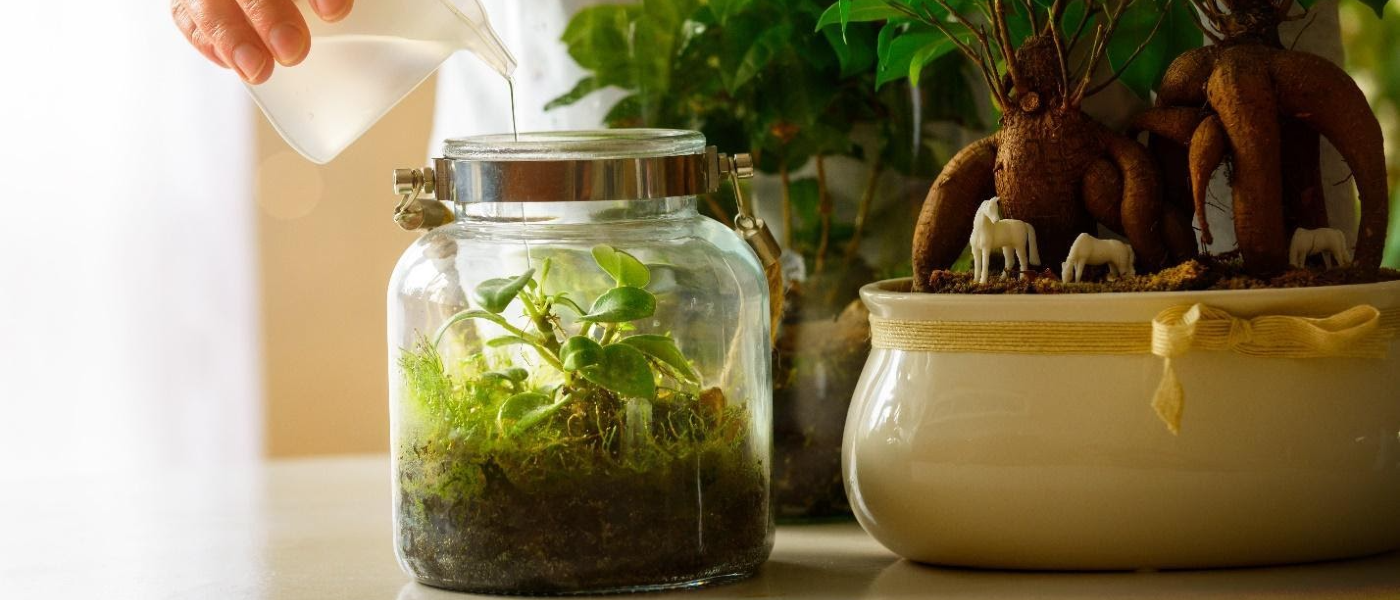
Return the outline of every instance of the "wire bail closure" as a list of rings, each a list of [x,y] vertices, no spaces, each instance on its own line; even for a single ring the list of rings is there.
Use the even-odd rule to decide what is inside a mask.
[[[750,154],[741,154],[730,155],[718,154],[719,172],[728,177],[736,200],[737,214],[734,220],[736,233],[753,249],[761,264],[769,288],[770,326],[770,341],[776,343],[784,310],[786,288],[781,267],[782,248],[763,219],[756,217],[742,191],[739,180],[753,178],[754,168]]]
[[[781,247],[764,221],[754,215],[753,211],[742,191],[739,180],[753,178],[754,168],[750,154],[740,154],[731,155],[718,154],[720,173],[728,178],[736,200],[737,214],[734,220],[735,230],[754,251],[765,268],[779,263],[782,252]]]
[[[394,174],[394,185],[395,193],[401,196],[400,202],[395,206],[393,220],[404,230],[429,230],[451,222],[454,218],[453,213],[440,202],[422,197],[434,194],[436,186],[434,169],[427,167],[421,169],[395,169]]]

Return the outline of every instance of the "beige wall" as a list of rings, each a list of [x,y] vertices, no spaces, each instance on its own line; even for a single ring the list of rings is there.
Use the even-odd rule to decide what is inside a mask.
[[[393,168],[422,166],[427,148],[433,100],[432,84],[423,86],[335,161],[325,166],[313,165],[288,148],[259,115],[257,122],[257,188],[264,354],[266,453],[273,457],[317,454],[388,451],[385,310],[385,291],[392,268],[403,249],[417,236],[399,230],[390,219],[395,199],[390,186]]]

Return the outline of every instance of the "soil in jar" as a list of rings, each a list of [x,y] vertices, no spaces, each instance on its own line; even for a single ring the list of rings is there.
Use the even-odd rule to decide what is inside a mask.
[[[516,436],[491,435],[497,419],[489,409],[496,379],[473,379],[446,374],[434,352],[423,349],[405,354],[400,363],[411,399],[460,393],[464,411],[446,418],[407,411],[398,450],[396,512],[399,554],[404,567],[424,584],[463,591],[539,595],[658,589],[752,574],[766,558],[772,543],[766,467],[754,452],[749,413],[741,406],[728,406],[719,390],[709,389],[698,396],[665,390],[643,407],[607,393],[577,400],[528,431]]]

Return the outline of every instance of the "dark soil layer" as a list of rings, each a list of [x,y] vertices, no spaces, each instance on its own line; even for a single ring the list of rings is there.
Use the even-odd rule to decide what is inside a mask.
[[[768,491],[759,462],[744,452],[705,451],[640,471],[620,465],[603,465],[588,472],[530,464],[538,457],[470,456],[458,445],[427,442],[405,450],[399,458],[398,546],[402,563],[421,583],[456,590],[498,594],[547,595],[610,591],[677,585],[718,577],[750,575],[765,561],[771,548]]]
[[[986,284],[977,284],[969,272],[933,271],[928,281],[928,293],[959,294],[1070,294],[1265,289],[1316,287],[1374,283],[1400,280],[1400,271],[1389,269],[1370,270],[1360,267],[1291,269],[1278,276],[1265,279],[1248,275],[1236,254],[1192,260],[1154,274],[1123,278],[1112,282],[1104,281],[1102,268],[1086,273],[1086,282],[1067,284],[1061,282],[1057,274],[1048,270],[1028,274],[1023,278],[994,278]]]

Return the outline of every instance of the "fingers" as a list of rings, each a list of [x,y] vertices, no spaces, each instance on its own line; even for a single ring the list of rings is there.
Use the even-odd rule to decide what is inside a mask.
[[[305,58],[310,46],[310,37],[305,20],[291,0],[236,0],[251,25],[261,39],[265,47],[279,63],[285,66],[292,66],[298,64]]]
[[[189,43],[197,49],[207,59],[223,68],[228,68],[227,64],[219,57],[208,38],[200,31],[186,9],[183,0],[171,0],[172,17],[177,27],[184,35]]]
[[[242,7],[234,0],[184,0],[186,10],[198,28],[209,40],[215,52],[224,63],[234,68],[245,81],[254,84],[262,83],[270,77],[274,63],[261,38],[245,16]]]
[[[335,22],[340,20],[349,14],[353,4],[353,0],[309,0],[314,11],[324,20],[328,22]]]

